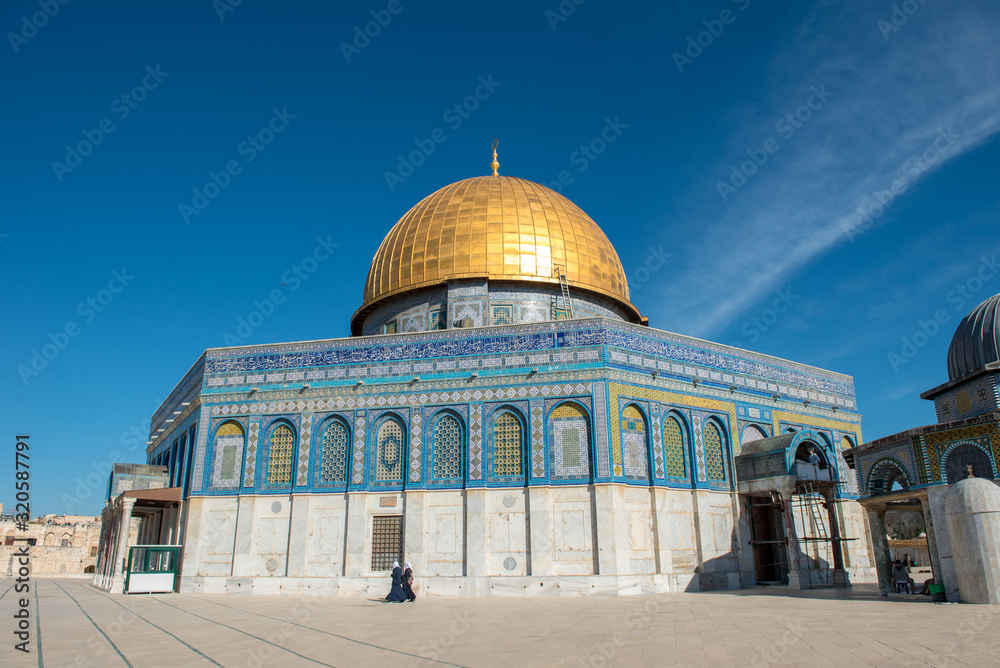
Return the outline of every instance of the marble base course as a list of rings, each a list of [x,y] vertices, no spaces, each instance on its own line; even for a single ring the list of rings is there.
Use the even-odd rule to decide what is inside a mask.
[[[483,597],[488,596],[508,597],[547,596],[611,596],[673,593],[699,591],[697,574],[664,574],[643,576],[591,576],[459,577],[415,578],[415,586],[418,596],[458,597],[463,596]],[[259,594],[359,596],[371,598],[384,598],[389,589],[389,579],[384,576],[354,578],[297,578],[275,577],[243,578],[211,577],[186,577],[181,579],[180,594]],[[728,574],[735,580],[733,589],[739,588],[739,574]]]

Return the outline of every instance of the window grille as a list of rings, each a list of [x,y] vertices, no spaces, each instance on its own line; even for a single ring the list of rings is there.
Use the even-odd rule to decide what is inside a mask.
[[[379,516],[373,517],[372,551],[371,570],[376,571],[386,571],[391,570],[394,561],[402,561],[403,533],[403,516],[399,515]]]

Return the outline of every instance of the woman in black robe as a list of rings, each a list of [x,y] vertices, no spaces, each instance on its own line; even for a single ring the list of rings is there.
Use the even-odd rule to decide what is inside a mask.
[[[407,596],[402,587],[402,573],[398,561],[393,563],[392,576],[392,584],[391,589],[385,600],[388,602],[406,602]]]
[[[402,582],[402,587],[406,596],[406,600],[409,602],[415,602],[416,596],[412,588],[412,580],[413,576],[412,571],[412,565],[409,561],[405,561],[405,570],[403,571]]]

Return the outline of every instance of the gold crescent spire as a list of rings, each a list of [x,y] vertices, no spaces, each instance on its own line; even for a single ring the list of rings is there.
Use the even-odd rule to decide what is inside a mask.
[[[499,164],[497,158],[497,152],[498,140],[495,139],[492,145],[493,153],[493,159],[491,163],[491,167],[493,171],[493,176],[498,176],[498,170]]]

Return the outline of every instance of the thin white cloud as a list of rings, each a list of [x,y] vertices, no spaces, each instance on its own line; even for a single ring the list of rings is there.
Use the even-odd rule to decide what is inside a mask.
[[[876,21],[889,16],[891,5],[858,3],[853,8],[821,1],[773,60],[773,102],[759,106],[742,124],[743,130],[722,156],[711,182],[729,175],[727,165],[746,158],[745,149],[758,148],[765,137],[774,136],[782,148],[726,202],[718,219],[704,225],[700,233],[713,244],[713,254],[674,252],[678,258],[698,257],[679,266],[664,294],[672,319],[683,332],[708,338],[730,325],[752,304],[786,282],[790,275],[826,249],[850,241],[846,231],[859,223],[857,209],[876,191],[888,190],[895,179],[906,178],[908,193],[939,168],[1000,132],[1000,41],[996,40],[997,8],[986,3],[928,3],[885,41]],[[823,86],[833,96],[787,141],[775,131],[774,121],[804,103],[811,86]],[[856,243],[864,243],[864,228],[854,228]],[[891,216],[887,214],[871,223],[876,226]]]

